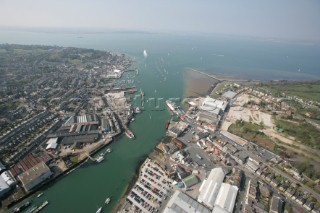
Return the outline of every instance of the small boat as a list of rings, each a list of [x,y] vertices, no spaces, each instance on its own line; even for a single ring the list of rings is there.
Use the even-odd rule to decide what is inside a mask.
[[[37,196],[37,198],[41,197],[43,194],[44,193],[39,193]]]
[[[108,153],[112,152],[112,150],[113,149],[109,148],[106,150]]]
[[[43,202],[38,208],[31,212],[35,213],[38,213],[39,212],[50,203],[46,200],[46,201]]]
[[[103,161],[104,160],[104,156],[101,154],[95,159],[97,163],[99,163]]]
[[[110,203],[111,199],[109,197],[105,200],[105,204],[108,205]]]
[[[167,130],[169,126],[170,122],[170,121],[167,120],[165,124],[165,129]]]
[[[133,118],[129,121],[132,122],[136,119]]]
[[[33,213],[38,207],[39,206],[34,206],[32,207],[28,210],[25,212],[29,213]]]
[[[101,213],[102,209],[102,207],[98,208],[99,209],[95,212],[97,213]]]

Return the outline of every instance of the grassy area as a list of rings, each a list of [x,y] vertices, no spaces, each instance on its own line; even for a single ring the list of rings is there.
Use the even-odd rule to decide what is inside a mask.
[[[309,146],[313,148],[320,149],[320,144],[319,140],[320,136],[320,131],[316,128],[310,124],[309,124],[305,122],[298,121],[300,122],[294,122],[286,120],[276,117],[275,119],[275,123],[277,128],[283,129],[283,133],[293,137],[300,142],[305,145]]]
[[[81,60],[77,59],[71,59],[70,58],[69,63],[76,64],[82,63],[81,62]]]
[[[282,92],[283,93],[290,96],[296,96],[306,100],[320,101],[320,84],[319,80],[314,82],[277,82],[263,83],[259,85],[259,88],[266,90],[270,92],[276,96],[280,96]]]
[[[260,131],[263,127],[259,125],[243,121],[244,120],[237,120],[235,124],[230,125],[228,131],[245,139],[256,143],[259,145],[272,151],[274,148],[274,142],[267,136],[262,132]]]

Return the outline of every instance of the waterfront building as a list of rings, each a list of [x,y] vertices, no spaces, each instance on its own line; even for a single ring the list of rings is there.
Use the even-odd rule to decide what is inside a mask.
[[[179,213],[184,212],[203,213],[208,213],[212,212],[210,210],[187,195],[177,190],[173,195],[172,197],[168,202],[165,209],[164,209],[163,213]]]
[[[18,176],[19,180],[22,182],[23,186],[26,191],[29,191],[43,182],[47,179],[53,174],[48,166],[42,161],[36,165]]]
[[[212,169],[207,179],[205,179],[200,187],[199,191],[200,193],[198,199],[199,202],[204,204],[210,208],[212,209],[214,206],[215,201],[219,192],[220,187],[225,177],[225,174],[222,168],[215,168],[213,169]]]
[[[10,191],[10,187],[9,186],[4,179],[0,176],[0,198],[4,196],[6,193]]]
[[[10,173],[9,171],[6,171],[2,173],[1,176],[6,183],[10,186],[11,186],[15,185],[17,181],[16,180]]]
[[[229,184],[223,183],[222,184],[216,199],[214,208],[212,212],[213,213],[232,213],[235,203],[238,191],[238,187]]]

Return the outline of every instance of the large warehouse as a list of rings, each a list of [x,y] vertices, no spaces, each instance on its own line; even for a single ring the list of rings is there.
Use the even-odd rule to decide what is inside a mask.
[[[189,212],[198,213],[210,213],[211,211],[204,206],[199,203],[198,202],[187,195],[177,190],[169,201],[164,210],[163,213],[185,213]]]
[[[200,192],[198,199],[199,202],[204,204],[210,208],[212,209],[214,206],[215,201],[218,195],[220,187],[224,179],[225,175],[224,170],[223,172],[222,168],[215,168],[213,169],[212,169],[207,179],[203,181],[203,182],[199,190]]]
[[[222,183],[221,187],[215,202],[215,206],[212,212],[213,213],[232,213],[235,203],[238,191],[238,187],[229,184],[223,183]]]
[[[42,161],[33,167],[26,171],[20,175],[18,177],[22,183],[26,191],[28,191],[32,189],[40,184],[47,179],[52,175],[52,173],[49,167]]]

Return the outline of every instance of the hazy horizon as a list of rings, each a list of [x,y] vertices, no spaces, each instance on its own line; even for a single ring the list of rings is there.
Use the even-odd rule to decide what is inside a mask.
[[[150,33],[180,33],[229,35],[286,40],[294,40],[314,42],[320,42],[320,26],[318,22],[320,18],[320,1],[314,0],[307,1],[301,0],[286,0],[280,1],[272,0],[264,2],[250,0],[238,1],[230,1],[204,0],[200,1],[184,0],[171,1],[167,0],[154,2],[146,0],[136,1],[111,0],[105,1],[95,0],[91,1],[85,0],[54,1],[44,0],[32,0],[26,1],[20,0],[12,1],[4,0],[0,9],[0,29],[51,29],[86,30],[131,31]]]

